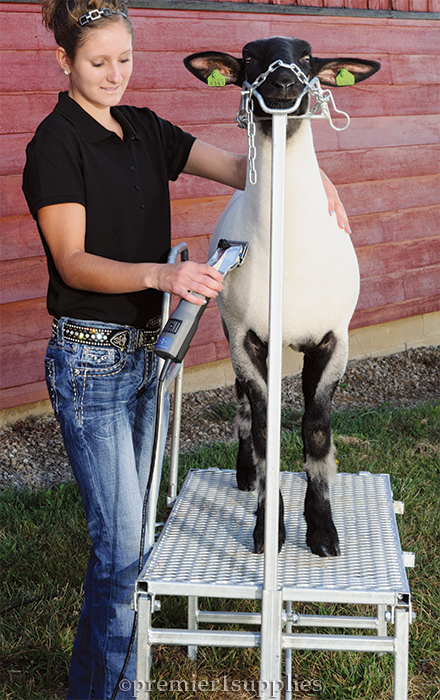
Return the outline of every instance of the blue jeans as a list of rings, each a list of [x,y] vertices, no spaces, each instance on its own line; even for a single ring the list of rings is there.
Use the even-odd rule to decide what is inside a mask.
[[[64,318],[60,321],[56,340],[51,338],[45,359],[47,384],[53,408],[60,424],[65,446],[83,501],[92,543],[85,581],[85,597],[71,659],[69,700],[109,700],[124,662],[130,638],[134,614],[131,607],[138,566],[143,498],[149,475],[154,429],[156,386],[156,356],[144,349],[134,350],[132,340],[125,350],[87,346],[66,339],[62,330],[66,321],[90,327],[91,322]],[[124,678],[135,681],[135,651],[133,653]],[[96,328],[113,329],[119,326],[94,322]],[[116,698],[126,700],[126,694],[120,691]],[[163,420],[168,420],[168,402]],[[135,331],[127,326],[131,339]]]

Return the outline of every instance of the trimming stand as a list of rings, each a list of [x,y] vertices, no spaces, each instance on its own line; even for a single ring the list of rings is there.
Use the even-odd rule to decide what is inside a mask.
[[[302,517],[305,483],[303,474],[282,472],[280,480],[281,388],[284,178],[287,113],[274,113],[272,117],[272,212],[269,351],[268,367],[267,455],[266,504],[264,559],[252,553],[252,532],[254,524],[255,495],[238,491],[234,472],[219,470],[194,471],[189,474],[163,530],[136,584],[135,603],[139,618],[138,631],[136,697],[146,700],[155,695],[150,683],[151,647],[155,644],[187,645],[190,658],[194,658],[199,646],[259,647],[261,651],[259,696],[264,700],[281,698],[281,660],[285,651],[286,700],[291,699],[291,649],[386,652],[394,654],[394,700],[406,700],[408,683],[408,640],[412,611],[405,565],[412,565],[412,556],[401,551],[388,475],[339,474],[331,493],[333,516],[341,539],[342,557],[321,559],[311,554],[305,544],[305,524]],[[188,598],[188,629],[157,629],[151,625],[160,595],[180,595]],[[376,616],[300,615],[292,611],[292,602],[374,605]],[[198,597],[261,600],[261,614],[206,612],[198,609]],[[278,557],[278,492],[280,483],[286,507],[287,542]],[[260,632],[199,629],[200,623],[258,625]],[[296,632],[303,627],[372,630],[377,634],[337,634]],[[149,534],[153,532],[158,484],[150,494]],[[176,481],[177,458],[175,454],[170,481]],[[387,623],[394,623],[394,635],[387,636]],[[181,382],[175,400],[178,404],[181,396]],[[178,439],[178,425],[174,424],[174,437]]]

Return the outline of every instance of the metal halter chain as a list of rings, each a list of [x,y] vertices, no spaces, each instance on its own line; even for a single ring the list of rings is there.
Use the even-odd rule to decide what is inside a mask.
[[[256,159],[254,109],[252,98],[255,96],[264,112],[268,114],[288,114],[290,119],[327,119],[334,130],[341,131],[349,127],[350,119],[348,114],[336,108],[333,96],[330,90],[322,90],[318,77],[313,78],[310,82],[301,69],[295,64],[287,64],[279,59],[271,64],[265,72],[259,75],[251,85],[245,80],[241,92],[241,101],[239,110],[235,116],[235,120],[240,128],[247,128],[249,171],[249,178],[250,184],[256,184],[257,178],[255,163]],[[264,99],[258,91],[258,87],[264,82],[271,73],[279,67],[284,67],[294,72],[299,81],[305,85],[301,94],[290,108],[284,109],[271,109],[265,104]],[[308,93],[314,98],[315,103],[305,115],[292,115],[298,108],[303,98]],[[343,115],[346,119],[346,124],[338,128],[333,122],[329,108],[329,101],[336,113]]]

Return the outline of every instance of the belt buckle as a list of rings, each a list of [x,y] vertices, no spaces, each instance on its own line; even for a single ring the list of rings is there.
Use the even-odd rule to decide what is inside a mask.
[[[129,331],[124,330],[117,333],[109,339],[110,344],[121,350],[125,349],[127,347],[129,339]]]

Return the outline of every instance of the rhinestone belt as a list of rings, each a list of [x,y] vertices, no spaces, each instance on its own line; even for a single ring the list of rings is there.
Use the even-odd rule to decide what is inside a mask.
[[[97,324],[81,325],[68,321],[63,324],[63,332],[65,340],[87,345],[98,347],[115,347],[122,350],[127,349],[130,345],[130,341],[132,338],[131,349],[134,350],[145,348],[148,350],[153,350],[160,333],[160,317],[156,317],[148,322],[149,327],[145,329],[109,328],[101,327]],[[57,339],[60,320],[54,318],[52,326],[52,338]]]

